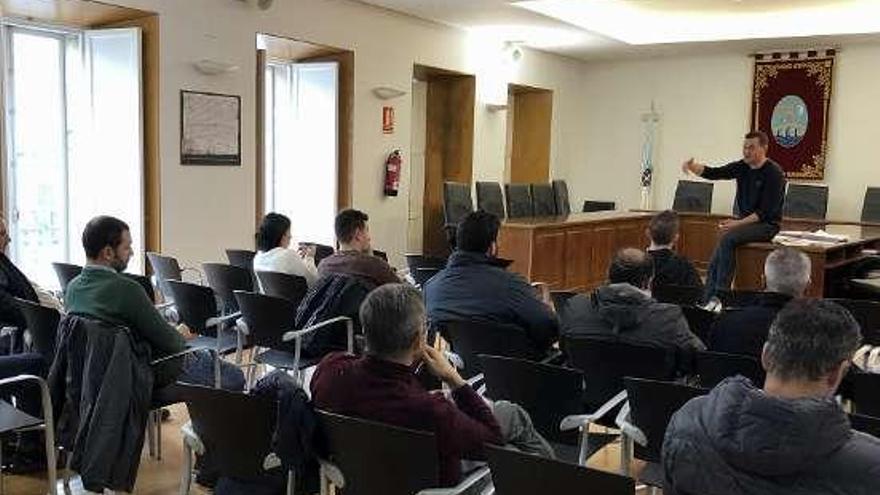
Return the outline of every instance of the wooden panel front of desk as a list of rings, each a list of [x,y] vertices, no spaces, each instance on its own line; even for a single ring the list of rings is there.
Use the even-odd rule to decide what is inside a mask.
[[[614,252],[623,247],[642,247],[646,245],[645,230],[652,215],[644,213],[610,211],[612,212],[576,213],[563,217],[512,219],[504,222],[499,233],[499,256],[513,261],[509,269],[521,274],[531,281],[547,283],[553,290],[585,291],[601,285],[606,280],[608,267]]]

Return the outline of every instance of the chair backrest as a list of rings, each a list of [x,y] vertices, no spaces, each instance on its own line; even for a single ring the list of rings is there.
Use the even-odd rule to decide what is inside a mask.
[[[225,252],[230,265],[245,269],[252,272],[253,270],[253,262],[256,252],[251,250],[239,249],[226,249]]]
[[[462,374],[466,379],[482,372],[481,363],[477,356],[483,354],[537,360],[543,357],[536,355],[534,348],[529,342],[523,329],[517,326],[504,324],[475,321],[448,321],[439,323],[441,334],[449,341],[453,351],[464,361],[465,367]]]
[[[784,199],[783,216],[791,218],[822,219],[826,218],[828,198],[828,186],[789,183]]]
[[[15,298],[15,304],[22,313],[32,340],[34,350],[40,354],[50,363],[54,360],[58,325],[60,320],[60,313],[53,308],[46,307],[28,300]]]
[[[173,296],[167,282],[169,280],[182,281],[182,270],[177,260],[172,257],[153,252],[147,252],[147,257],[156,278],[157,284],[165,299],[169,300],[173,300]]]
[[[287,299],[253,292],[235,291],[234,294],[249,332],[250,339],[255,345],[272,349],[284,349],[288,347],[283,341],[284,333],[295,329],[295,323],[297,304]]]
[[[257,271],[256,275],[263,293],[270,296],[282,298],[289,300],[298,305],[305,296],[308,290],[307,280],[303,277],[279,272],[263,271]]]
[[[854,412],[859,414],[871,416],[880,418],[880,392],[880,374],[870,373],[858,372],[852,374]]]
[[[82,266],[58,262],[53,262],[52,265],[55,272],[58,278],[62,292],[66,291],[67,285],[77,276],[82,272]]]
[[[208,332],[205,326],[206,321],[210,318],[218,316],[218,309],[213,290],[209,287],[173,280],[167,280],[166,282],[175,305],[181,322],[185,324],[195,333],[209,335],[215,331]]]
[[[676,372],[676,357],[674,351],[655,347],[589,337],[570,336],[563,339],[563,348],[568,356],[570,365],[582,371],[585,377],[585,402],[592,407],[600,406],[624,389],[623,377],[628,376],[633,377],[668,381],[674,379]]]
[[[410,253],[405,255],[406,261],[410,272],[415,272],[416,269],[421,268],[431,268],[442,269],[446,264],[446,259],[420,254]]]
[[[151,302],[155,304],[156,302],[155,288],[149,278],[143,275],[138,274],[126,273],[122,273],[121,275],[134,281],[139,284],[146,294],[148,298]]]
[[[416,271],[412,273],[413,278],[418,286],[422,286],[440,271],[442,269],[438,268],[421,267],[416,269]]]
[[[702,300],[704,289],[694,286],[682,286],[670,284],[660,284],[652,287],[652,295],[658,302],[681,305],[696,305]]]
[[[491,213],[501,219],[506,218],[503,195],[500,184],[496,182],[476,182],[476,196],[478,209]]]
[[[386,252],[374,249],[372,251],[373,256],[377,257],[381,259],[387,263],[388,261],[388,257]]]
[[[551,290],[550,294],[555,310],[560,320],[564,319],[564,314],[567,303],[573,297],[577,295],[577,293],[573,291]]]
[[[711,211],[714,184],[710,182],[704,182],[680,180],[677,185],[672,209],[678,212],[685,212],[708,213]]]
[[[272,438],[275,426],[276,402],[269,397],[254,395],[195,385],[177,384],[186,403],[190,418],[198,427],[198,435],[213,459],[220,476],[248,480],[258,479],[266,475],[263,466],[266,456],[272,452]]]
[[[548,183],[536,183],[530,185],[533,205],[533,215],[537,217],[548,216],[554,216],[557,214],[556,207],[556,203],[552,185]]]
[[[307,242],[302,242],[301,245],[314,246],[315,250],[315,255],[314,259],[316,266],[325,258],[330,256],[335,253],[335,248],[331,246],[317,243]]]
[[[529,184],[505,184],[505,196],[508,218],[515,218],[530,217],[534,215],[533,201]]]
[[[765,379],[765,373],[759,361],[753,357],[749,356],[707,351],[696,354],[695,372],[699,377],[700,385],[707,388],[712,388],[726,378],[738,375],[746,377],[757,387],[762,387]]]
[[[880,222],[880,187],[868,187],[865,193],[861,215],[861,222]]]
[[[688,324],[690,331],[698,337],[704,344],[708,344],[710,332],[715,323],[717,318],[717,314],[706,309],[696,306],[681,306],[682,312]]]
[[[858,431],[880,438],[880,418],[858,414],[849,414],[852,429]]]
[[[589,212],[608,211],[616,209],[616,203],[611,201],[605,201],[585,200],[582,207],[582,212]]]
[[[250,291],[254,290],[252,271],[236,266],[217,263],[205,263],[202,265],[206,276],[208,284],[211,288],[219,297],[223,305],[223,314],[230,314],[238,311],[238,305],[233,293],[235,290]]]
[[[860,326],[863,339],[863,343],[876,346],[880,345],[880,302],[876,301],[856,299],[829,299],[849,310]]]
[[[379,423],[318,410],[320,428],[325,438],[330,461],[340,469],[345,480],[344,495],[412,495],[424,489],[437,487],[439,483],[439,462],[435,436],[430,433],[401,428]]]
[[[637,445],[634,454],[636,458],[650,462],[660,462],[662,445],[667,426],[673,414],[691,399],[706,394],[708,390],[671,382],[625,377],[624,381],[631,413],[631,422],[642,431],[647,439],[647,445],[643,447]]]
[[[579,370],[508,357],[485,355],[478,355],[485,378],[486,395],[493,400],[506,400],[522,406],[528,413],[537,431],[548,441],[576,445],[579,433],[576,431],[560,432],[560,423],[566,416],[584,413],[584,408],[582,400],[583,386],[583,375]]]
[[[571,213],[571,207],[569,197],[569,193],[567,184],[565,180],[552,180],[552,185],[557,214],[562,215],[567,215]]]
[[[764,291],[740,290],[719,289],[717,295],[721,303],[724,308],[740,308],[753,305],[757,303],[765,296],[766,292]]]
[[[631,478],[612,473],[540,457],[501,447],[487,446],[487,455],[496,495],[527,495],[542,494],[565,495],[635,495],[635,481]]]
[[[446,181],[443,188],[444,222],[447,225],[457,225],[464,216],[473,211],[473,202],[471,196],[471,187],[469,183],[459,183]]]

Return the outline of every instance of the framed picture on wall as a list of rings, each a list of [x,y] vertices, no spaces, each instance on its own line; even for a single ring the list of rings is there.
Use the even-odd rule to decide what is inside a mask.
[[[241,96],[181,90],[181,165],[212,165],[241,166]]]

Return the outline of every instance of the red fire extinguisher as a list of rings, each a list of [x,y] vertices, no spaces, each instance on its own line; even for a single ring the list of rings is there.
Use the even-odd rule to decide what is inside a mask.
[[[397,149],[390,153],[385,163],[385,170],[384,193],[387,196],[397,196],[399,188],[402,160],[400,149]]]

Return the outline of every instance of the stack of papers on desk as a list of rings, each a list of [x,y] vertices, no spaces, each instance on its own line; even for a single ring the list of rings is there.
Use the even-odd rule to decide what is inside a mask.
[[[831,234],[820,229],[814,232],[802,231],[781,231],[773,239],[773,243],[790,246],[827,245],[831,245],[848,242],[850,240],[848,236]]]

